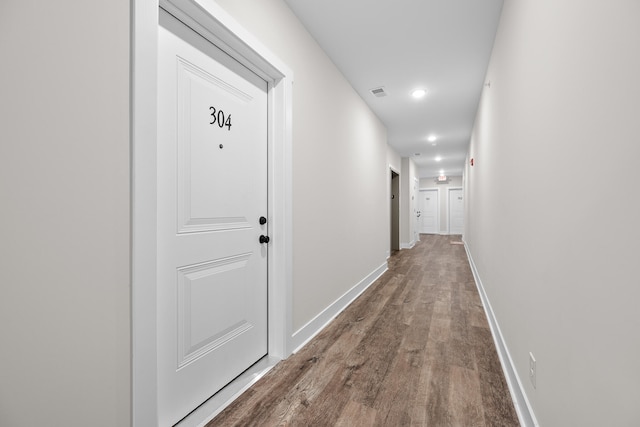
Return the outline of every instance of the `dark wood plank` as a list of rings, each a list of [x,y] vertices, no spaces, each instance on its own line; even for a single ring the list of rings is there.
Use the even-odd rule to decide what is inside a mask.
[[[377,411],[364,405],[349,400],[334,427],[369,427],[375,424],[374,423],[376,418]]]
[[[450,376],[449,399],[452,417],[450,425],[464,427],[481,426],[485,426],[484,411],[482,401],[479,377],[477,371],[455,366],[451,366]]]
[[[426,289],[415,286],[410,286],[413,291],[404,306],[410,320],[408,329],[398,349],[397,354],[391,367],[381,386],[373,406],[377,410],[376,425],[409,425],[415,416],[411,408],[423,406],[424,400],[420,400],[420,379],[424,364],[425,350],[428,339],[432,309],[427,298],[423,297]],[[398,381],[399,377],[406,381]],[[422,280],[418,276],[415,280]]]

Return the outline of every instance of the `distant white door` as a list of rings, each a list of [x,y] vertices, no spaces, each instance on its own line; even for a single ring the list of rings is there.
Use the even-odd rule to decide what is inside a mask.
[[[464,231],[464,206],[463,193],[462,189],[449,189],[449,234],[461,235]]]
[[[267,353],[267,244],[259,241],[261,235],[267,236],[267,224],[260,224],[260,217],[267,214],[267,84],[179,22],[161,12],[158,60],[158,99],[157,286],[158,400],[160,425],[173,425],[244,371]]]
[[[420,190],[419,195],[419,215],[420,233],[431,234],[438,234],[438,189],[430,189],[428,190]]]

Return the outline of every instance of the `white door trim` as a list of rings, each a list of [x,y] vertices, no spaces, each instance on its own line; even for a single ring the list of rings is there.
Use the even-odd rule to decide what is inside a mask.
[[[132,426],[157,425],[158,404],[157,399],[156,278],[156,183],[157,53],[158,10],[160,5],[242,64],[268,81],[269,116],[268,121],[268,168],[270,243],[268,285],[269,359],[275,360],[287,357],[292,351],[292,125],[292,71],[212,0],[133,0],[132,5],[131,58],[131,125],[132,185],[131,190],[132,242],[131,313],[132,331]]]
[[[391,198],[392,194],[391,186],[392,188],[392,176],[389,172],[388,178],[387,191],[387,196],[388,204],[387,211],[389,214],[389,219],[388,222],[391,228],[391,211],[393,203]],[[391,256],[391,231],[390,229],[388,234],[390,241],[386,253],[387,259]],[[400,235],[401,219],[398,211],[398,248],[400,247]],[[400,179],[400,172],[393,166],[389,163],[389,171],[394,173],[398,175],[398,179]],[[398,204],[400,207],[400,192],[398,192]]]
[[[462,192],[463,188],[461,187],[451,187],[447,189],[447,219],[446,217],[447,223],[447,231],[448,235],[451,235],[450,218],[451,214],[450,213],[451,208],[450,199],[450,192],[453,190],[461,190]]]

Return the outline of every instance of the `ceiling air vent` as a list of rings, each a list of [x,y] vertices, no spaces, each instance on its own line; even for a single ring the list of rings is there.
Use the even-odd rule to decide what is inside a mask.
[[[387,96],[387,92],[386,94],[384,87],[380,87],[372,89],[370,91],[374,96],[379,97],[383,97]]]

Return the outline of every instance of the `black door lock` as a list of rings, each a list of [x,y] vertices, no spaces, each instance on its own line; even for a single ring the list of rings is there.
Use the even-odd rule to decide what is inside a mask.
[[[270,239],[269,236],[261,235],[259,238],[259,242],[262,244],[269,243]]]

